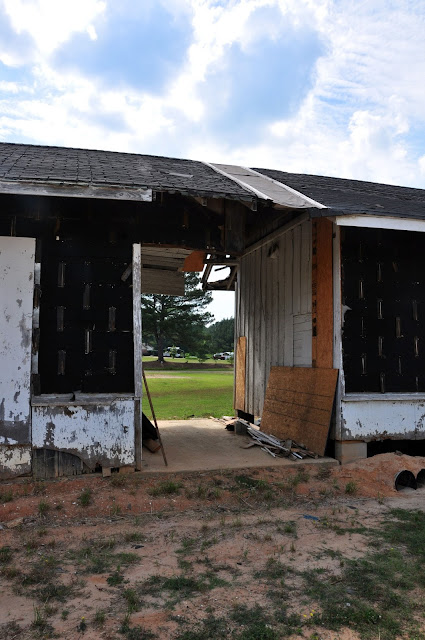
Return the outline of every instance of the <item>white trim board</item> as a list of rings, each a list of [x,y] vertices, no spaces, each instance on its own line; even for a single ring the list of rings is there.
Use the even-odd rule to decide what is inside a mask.
[[[345,215],[332,218],[337,226],[350,226],[370,228],[390,229],[404,231],[408,231],[425,232],[425,220],[420,220],[409,218],[398,218],[382,216],[360,215]]]

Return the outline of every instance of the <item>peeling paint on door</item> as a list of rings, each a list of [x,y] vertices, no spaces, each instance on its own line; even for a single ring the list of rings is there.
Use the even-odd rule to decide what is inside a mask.
[[[30,238],[0,237],[0,360],[1,364],[0,379],[0,474],[3,478],[8,472],[12,475],[30,472],[30,449],[31,435],[30,392],[33,291],[33,279],[35,248],[35,240]]]

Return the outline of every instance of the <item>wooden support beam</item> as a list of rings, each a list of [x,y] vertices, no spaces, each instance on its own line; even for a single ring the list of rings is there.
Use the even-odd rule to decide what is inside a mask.
[[[313,327],[312,348],[312,367],[329,369],[333,368],[333,264],[332,260],[333,250],[333,243],[332,239],[333,229],[332,222],[325,218],[315,218],[313,222],[313,234],[312,241],[313,245],[312,266],[312,323]]]

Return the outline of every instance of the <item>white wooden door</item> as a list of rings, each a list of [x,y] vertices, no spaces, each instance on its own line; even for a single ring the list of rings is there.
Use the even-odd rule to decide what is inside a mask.
[[[0,440],[0,445],[10,445],[29,444],[31,440],[30,394],[33,304],[35,245],[35,238],[0,237]]]

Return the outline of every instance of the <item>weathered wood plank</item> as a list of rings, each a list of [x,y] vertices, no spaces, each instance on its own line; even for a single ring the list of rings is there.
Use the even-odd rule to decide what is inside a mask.
[[[301,311],[301,226],[297,226],[293,231],[293,268],[292,272],[293,284],[293,303],[292,314],[299,314]]]
[[[276,257],[270,259],[270,277],[268,281],[268,296],[271,301],[271,334],[269,333],[268,338],[271,344],[271,355],[270,364],[273,365],[279,364],[279,305],[281,284],[279,280],[279,262],[282,260],[280,246],[279,246]]]
[[[303,366],[301,367],[311,366],[311,335],[312,331],[311,314],[304,314],[297,316],[293,316],[293,336],[294,366]]]
[[[235,375],[235,399],[234,408],[237,410],[245,411],[245,396],[246,374],[246,336],[242,336],[238,338],[236,346]]]
[[[311,235],[311,231],[312,225],[311,221],[306,221],[301,227],[302,236],[301,241],[301,293],[300,298],[301,302],[300,313],[311,313],[311,299],[312,295],[311,288],[311,253],[312,249],[311,244],[312,240]]]
[[[293,366],[293,321],[292,317],[293,309],[293,231],[291,231],[285,235],[285,269],[284,273],[285,281],[285,301],[283,313],[284,317],[285,336],[284,343],[284,356],[283,361],[285,366]]]

